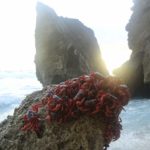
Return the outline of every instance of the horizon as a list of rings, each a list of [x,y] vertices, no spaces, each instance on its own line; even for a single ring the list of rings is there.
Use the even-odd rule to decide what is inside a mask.
[[[124,62],[129,58],[131,52],[128,47],[127,40],[127,32],[125,31],[125,27],[129,20],[131,13],[132,0],[120,2],[119,0],[110,1],[106,0],[80,1],[60,0],[39,0],[42,2],[53,8],[57,14],[60,16],[79,19],[82,23],[93,30],[97,39],[101,52],[102,56],[109,71],[111,73],[113,69],[120,66]],[[0,53],[1,51],[0,60],[0,71],[9,70],[31,70],[35,71],[34,60],[35,51],[34,38],[35,23],[36,15],[35,10],[36,0],[29,1],[21,0],[23,1],[15,0],[11,2],[7,0],[1,3],[0,8],[0,15],[2,24],[0,29],[1,33],[0,37],[1,41],[3,41],[0,45]],[[82,10],[84,5],[84,11]]]

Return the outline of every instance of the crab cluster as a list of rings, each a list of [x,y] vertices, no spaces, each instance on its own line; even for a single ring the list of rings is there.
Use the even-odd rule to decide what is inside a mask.
[[[119,115],[124,106],[128,103],[130,95],[127,87],[121,83],[121,81],[114,77],[108,76],[110,77],[104,77],[98,73],[93,73],[89,75],[84,75],[77,78],[71,79],[61,83],[52,88],[50,88],[46,96],[45,96],[38,102],[32,105],[28,112],[24,116],[24,124],[21,130],[30,131],[35,131],[38,135],[41,129],[40,122],[43,121],[63,123],[68,121],[77,119],[84,115],[91,116],[99,115],[105,125],[105,128],[103,134],[106,145],[107,145],[113,140],[117,140],[120,136],[120,130],[122,129],[121,122]],[[42,108],[44,112],[41,116],[40,111]]]

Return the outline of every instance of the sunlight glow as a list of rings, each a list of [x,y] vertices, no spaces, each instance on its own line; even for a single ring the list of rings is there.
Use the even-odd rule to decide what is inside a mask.
[[[0,17],[1,21],[0,34],[0,42],[1,40],[0,47],[0,71],[9,70],[29,70],[34,69],[34,64],[33,64],[35,49],[34,42],[34,38],[35,18],[35,7],[36,1],[22,0],[14,0],[12,1],[8,0],[2,1],[0,0]]]
[[[109,0],[75,0],[77,1],[69,0],[39,0],[42,2],[46,3],[55,10],[57,14],[66,17],[77,18],[87,26],[94,30],[96,37],[98,40],[103,57],[108,68],[110,72],[116,67],[117,67],[129,58],[130,52],[127,45],[127,34],[125,31],[125,26],[128,22],[131,13],[130,9],[132,5],[132,0],[124,1],[116,0],[111,1]],[[34,41],[35,19],[35,10],[36,0],[14,0],[12,1],[8,0],[2,1],[0,0],[0,16],[1,20],[0,37],[1,42],[0,45],[0,70],[34,70],[34,58],[35,50]]]
[[[40,0],[43,2],[47,4],[51,7],[56,11],[58,15],[63,15],[61,16],[76,18],[83,22],[84,24],[94,30],[97,39],[101,50],[102,56],[109,71],[111,75],[113,70],[114,69],[118,67],[127,60],[128,60],[131,53],[131,52],[128,47],[127,38],[127,32],[125,31],[125,27],[128,22],[129,18],[131,14],[131,10],[130,9],[132,5],[132,0],[125,1],[115,0],[112,1],[108,0],[88,0],[90,1],[84,0],[80,1],[78,0],[74,1],[68,0]]]
[[[105,62],[110,74],[113,74],[113,70],[116,68],[120,67],[120,65],[121,65],[126,61],[128,60],[131,53],[131,51],[127,51],[128,49],[127,45],[123,44],[121,45],[118,44],[114,45],[104,45],[104,47],[101,47],[102,55],[104,60],[106,60]]]

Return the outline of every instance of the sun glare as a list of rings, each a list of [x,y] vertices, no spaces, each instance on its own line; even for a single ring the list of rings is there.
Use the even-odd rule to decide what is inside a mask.
[[[127,38],[127,34],[125,30],[125,27],[130,17],[131,13],[132,0],[125,1],[115,0],[112,1],[108,0],[93,0],[89,1],[85,0],[80,1],[78,0],[74,1],[68,0],[60,0],[62,1],[56,0],[40,0],[43,2],[49,5],[50,7],[54,8],[58,15],[63,15],[61,16],[76,18],[83,22],[85,25],[93,29],[98,40],[103,58],[110,74],[112,74],[113,70],[118,67],[122,64],[127,60],[128,60],[131,53],[131,52],[128,47]]]
[[[34,62],[33,64],[35,49],[34,42],[34,38],[35,18],[35,5],[37,3],[33,0],[34,1],[17,0],[9,1],[11,0],[6,0],[4,1],[0,1],[0,16],[1,22],[0,33],[0,42],[1,40],[0,47],[0,71],[11,70],[33,70],[34,68]]]
[[[102,54],[104,61],[105,59],[106,65],[110,74],[113,74],[113,70],[119,67],[126,61],[128,60],[131,53],[131,51],[129,51],[127,45],[122,45],[121,47],[118,43],[118,45],[104,45],[104,47],[101,47]]]

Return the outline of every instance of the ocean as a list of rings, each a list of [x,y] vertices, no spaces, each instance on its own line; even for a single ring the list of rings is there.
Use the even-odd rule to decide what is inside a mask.
[[[128,105],[125,107],[125,111],[122,111],[121,115],[120,115],[122,119],[123,130],[122,130],[120,139],[119,139],[116,141],[111,143],[110,148],[107,150],[150,150],[150,99],[133,99],[135,100],[130,101]]]
[[[120,139],[111,143],[109,148],[107,149],[110,150],[150,150],[150,99],[134,99],[136,100],[131,100],[127,106],[125,107],[125,111],[122,111],[121,115],[123,128]],[[8,115],[12,115],[13,113],[14,108],[18,106],[25,97],[28,93],[29,94],[34,91],[39,90],[43,87],[41,85],[37,80],[35,74],[33,71],[4,71],[0,73],[0,121],[4,120],[7,116]]]
[[[12,115],[15,107],[19,106],[19,105],[28,93],[29,94],[34,91],[39,90],[42,88],[41,84],[37,81],[35,73],[32,71],[2,71],[4,72],[0,72],[0,115],[0,121],[4,120],[7,116],[8,115]]]

